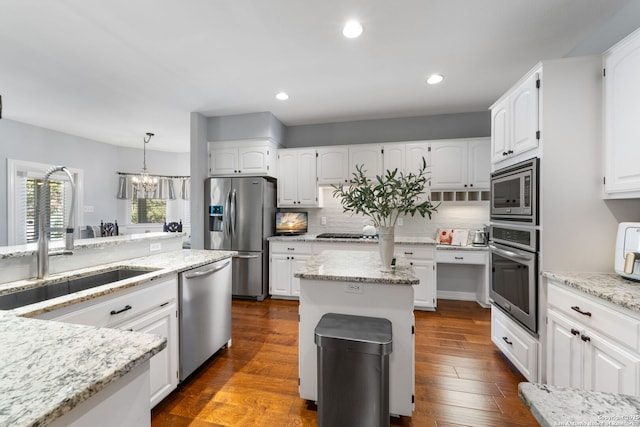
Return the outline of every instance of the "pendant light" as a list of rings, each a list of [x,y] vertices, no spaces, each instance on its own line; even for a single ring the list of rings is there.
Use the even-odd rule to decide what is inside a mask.
[[[143,194],[146,198],[150,194],[155,192],[157,188],[158,182],[158,178],[149,175],[146,165],[146,145],[154,135],[153,133],[147,132],[145,137],[143,139],[144,142],[143,147],[143,168],[140,174],[133,177],[132,180],[135,187],[137,194]]]

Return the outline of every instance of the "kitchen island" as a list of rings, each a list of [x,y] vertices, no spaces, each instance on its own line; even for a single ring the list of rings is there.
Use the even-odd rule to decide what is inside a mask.
[[[415,345],[413,305],[414,297],[413,285],[420,282],[408,261],[402,257],[397,258],[395,272],[380,272],[380,259],[377,252],[362,252],[325,250],[309,259],[303,269],[294,274],[300,281],[299,366],[300,385],[299,390],[301,398],[317,401],[317,359],[314,330],[321,317],[326,313],[333,313],[384,318],[392,322],[393,349],[389,357],[389,408],[392,415],[411,416],[414,408],[415,366]]]

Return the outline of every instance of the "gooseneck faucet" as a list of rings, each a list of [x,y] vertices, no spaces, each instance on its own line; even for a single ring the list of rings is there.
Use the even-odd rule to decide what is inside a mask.
[[[41,279],[47,277],[49,270],[49,255],[69,255],[73,253],[74,243],[74,219],[76,192],[75,182],[71,173],[66,167],[60,166],[55,166],[48,170],[44,177],[40,194],[38,208],[38,231],[37,254],[37,278]],[[52,230],[49,223],[49,211],[50,191],[49,184],[50,176],[57,172],[65,172],[70,180],[72,194],[68,222],[65,228],[65,250],[49,253],[48,236]]]

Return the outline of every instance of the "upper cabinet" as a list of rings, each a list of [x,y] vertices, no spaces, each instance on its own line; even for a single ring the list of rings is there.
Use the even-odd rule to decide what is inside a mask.
[[[351,178],[356,171],[356,166],[362,166],[362,170],[368,178],[373,179],[379,175],[383,175],[383,144],[358,144],[358,145],[349,145],[349,178]]]
[[[384,146],[383,157],[383,166],[385,170],[392,170],[396,169],[400,172],[404,172],[406,163],[406,148],[405,144],[397,143],[395,144],[388,144]]]
[[[209,142],[209,172],[210,176],[228,176],[233,175],[256,176],[276,176],[276,158],[277,146],[271,140],[236,140],[238,141]]]
[[[283,149],[278,151],[278,170],[277,201],[278,207],[317,207],[319,204],[316,168],[316,149]]]
[[[467,140],[449,140],[435,141],[431,143],[431,190],[457,190],[484,189],[489,188],[490,170],[490,156],[491,144],[488,138]]]
[[[542,68],[540,67],[533,70],[494,104],[491,108],[491,121],[492,143],[491,154],[493,164],[510,160],[508,163],[513,163],[536,155],[527,152],[537,149],[540,137],[539,115],[539,92],[541,84]]]
[[[349,180],[349,151],[348,146],[328,146],[326,147],[318,147],[317,150],[318,155],[317,160],[317,181],[319,185],[347,184]]]
[[[426,162],[428,167],[426,171],[431,172],[432,170],[432,163],[430,153],[430,142],[426,141],[414,141],[416,142],[405,143],[405,148],[406,160],[405,173],[418,173],[419,170],[423,163],[423,157]]]
[[[613,198],[621,198],[640,197],[640,169],[638,161],[640,157],[640,127],[637,122],[640,117],[640,86],[637,81],[640,74],[640,31],[636,31],[606,52],[603,57],[604,65],[604,129],[605,163],[604,190],[607,196]]]

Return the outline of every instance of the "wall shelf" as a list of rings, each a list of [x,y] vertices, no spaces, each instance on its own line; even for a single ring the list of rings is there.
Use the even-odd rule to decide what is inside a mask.
[[[447,203],[451,202],[460,203],[480,203],[484,204],[489,202],[490,198],[490,190],[457,191],[435,191],[431,190],[431,202],[440,202]]]

